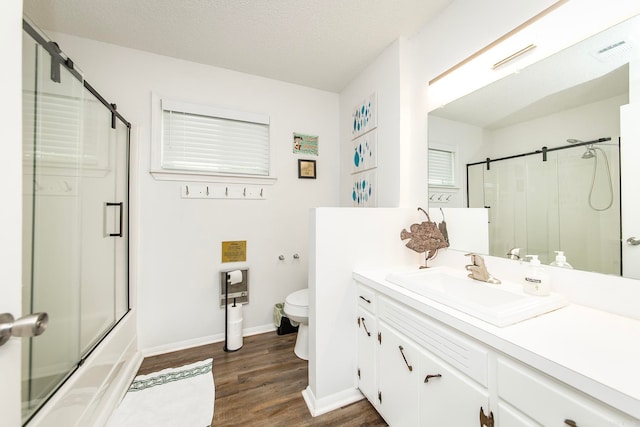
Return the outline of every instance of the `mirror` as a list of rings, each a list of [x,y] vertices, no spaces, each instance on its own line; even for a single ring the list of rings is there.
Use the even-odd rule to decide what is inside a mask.
[[[536,253],[544,264],[553,263],[557,251],[564,251],[568,261],[575,269],[633,277],[625,272],[625,264],[640,263],[640,245],[635,252],[625,251],[626,233],[635,224],[622,222],[629,203],[640,198],[637,192],[626,187],[624,183],[640,182],[638,167],[624,167],[637,140],[625,138],[621,129],[635,128],[639,119],[625,121],[624,111],[640,88],[640,18],[639,15],[433,111],[428,114],[429,147],[448,147],[455,151],[459,168],[457,190],[440,189],[459,193],[444,204],[429,200],[429,207],[489,207],[489,255],[504,257],[514,248],[520,248],[519,256]],[[430,192],[441,190],[430,185]]]

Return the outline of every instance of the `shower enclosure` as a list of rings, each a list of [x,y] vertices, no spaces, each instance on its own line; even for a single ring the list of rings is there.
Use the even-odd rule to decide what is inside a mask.
[[[489,238],[491,255],[503,257],[514,248],[520,248],[520,255],[537,254],[543,264],[548,264],[555,259],[555,251],[563,251],[575,269],[621,275],[621,245],[619,143],[612,142],[610,138],[602,138],[595,141],[584,142],[571,140],[569,145],[480,162],[467,165],[468,207],[489,207]]]
[[[22,364],[22,403],[23,423],[27,422],[84,361],[97,345],[129,310],[128,277],[128,179],[130,124],[84,80],[81,71],[41,32],[25,20],[23,34],[23,313],[46,312],[50,315],[46,333],[36,338],[23,339]]]

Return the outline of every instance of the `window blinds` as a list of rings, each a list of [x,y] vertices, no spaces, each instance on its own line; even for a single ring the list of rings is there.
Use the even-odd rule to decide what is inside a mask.
[[[106,166],[106,147],[108,135],[108,121],[105,126],[99,119],[102,107],[97,101],[85,98],[72,97],[48,93],[41,93],[36,96],[33,92],[24,91],[23,96],[23,139],[24,143],[23,156],[25,161],[37,160],[40,166],[61,167],[89,167]],[[96,107],[101,107],[99,112]],[[38,126],[33,126],[36,121]]]
[[[25,160],[37,159],[45,164],[54,165],[72,165],[78,162],[81,151],[80,143],[81,123],[81,99],[44,93],[36,95],[25,91],[23,98],[23,138],[27,145],[23,153]],[[38,114],[37,127],[33,127],[36,114]]]
[[[230,114],[209,115],[191,111],[185,112],[187,108],[177,109],[163,100],[162,117],[162,144],[161,167],[165,169],[216,173],[269,176],[269,131],[268,118],[260,122],[243,120],[240,113],[240,119],[232,118]]]
[[[456,186],[455,173],[455,152],[437,149],[429,149],[428,164],[428,183],[431,185],[452,186]]]

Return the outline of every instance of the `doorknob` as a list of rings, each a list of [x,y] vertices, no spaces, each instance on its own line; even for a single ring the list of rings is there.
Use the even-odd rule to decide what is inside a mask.
[[[48,323],[48,315],[45,311],[24,316],[16,320],[14,318],[10,313],[4,313],[0,314],[0,346],[7,342],[11,336],[18,337],[29,337],[41,335],[45,330]]]
[[[634,237],[630,237],[626,240],[627,244],[634,246],[636,245],[640,245],[640,239],[638,239]]]

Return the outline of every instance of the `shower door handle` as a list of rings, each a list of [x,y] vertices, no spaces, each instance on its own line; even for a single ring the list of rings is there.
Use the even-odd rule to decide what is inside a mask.
[[[16,337],[31,337],[41,335],[45,330],[48,323],[48,315],[45,311],[24,316],[16,320],[12,314],[8,313],[4,313],[0,314],[0,347],[7,342],[11,336]]]
[[[113,202],[107,202],[104,204],[108,207],[118,206],[119,208],[119,231],[116,233],[109,233],[109,237],[122,237],[123,235],[123,202],[111,203]]]
[[[628,245],[634,246],[639,245],[640,245],[640,239],[638,239],[634,237],[629,237],[626,241]]]

